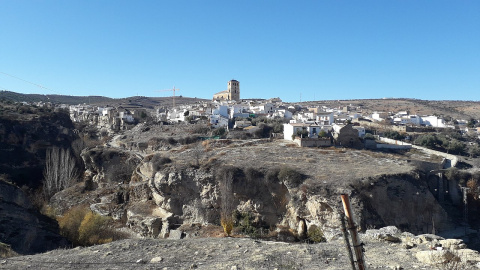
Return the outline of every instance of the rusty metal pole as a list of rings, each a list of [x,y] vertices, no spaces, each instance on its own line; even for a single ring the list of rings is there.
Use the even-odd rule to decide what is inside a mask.
[[[360,270],[365,270],[365,264],[363,256],[363,248],[359,241],[356,228],[355,225],[351,211],[351,205],[347,194],[342,194],[341,197],[344,209],[348,224],[348,228],[350,231],[353,245],[356,257],[358,268]]]
[[[349,259],[351,264],[352,270],[356,270],[355,264],[354,262],[353,255],[348,237],[348,233],[346,227],[345,220],[343,216],[344,215],[340,215],[340,219],[342,228],[342,233],[344,238],[344,242],[347,250]]]

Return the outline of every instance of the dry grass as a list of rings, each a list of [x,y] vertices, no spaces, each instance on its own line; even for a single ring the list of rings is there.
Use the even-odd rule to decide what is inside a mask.
[[[305,180],[311,179],[314,184],[336,184],[343,184],[347,185],[360,178],[386,174],[408,173],[414,169],[407,161],[413,157],[401,154],[394,154],[344,148],[303,148],[299,147],[285,148],[289,143],[283,140],[279,141],[247,143],[234,141],[226,148],[214,147],[202,161],[202,166],[208,167],[214,164],[231,164],[236,167],[243,168],[251,167],[263,171],[273,168],[281,168],[287,166],[299,171],[305,176]],[[175,153],[172,159],[190,161],[192,158],[188,151]],[[427,159],[426,156],[417,155],[412,158]]]

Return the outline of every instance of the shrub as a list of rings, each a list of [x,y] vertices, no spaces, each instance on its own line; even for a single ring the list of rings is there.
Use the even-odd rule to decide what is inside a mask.
[[[170,158],[166,157],[163,156],[159,154],[154,154],[151,160],[152,166],[152,168],[156,171],[160,170],[164,164],[171,163],[172,161]]]
[[[167,142],[171,145],[173,145],[177,143],[177,141],[172,137],[168,137]]]
[[[179,139],[178,138],[178,142],[183,145],[186,145],[194,143],[198,141],[198,137],[190,136],[185,136],[187,137],[183,137]]]
[[[1,242],[0,243],[0,258],[7,258],[17,256],[19,255],[14,251],[12,250],[10,245],[5,244]]]
[[[328,136],[328,133],[326,131],[322,130],[320,130],[319,134],[318,132],[318,137],[323,137],[321,138],[326,137]]]
[[[212,133],[212,135],[217,136],[223,136],[226,132],[225,128],[221,127],[220,128],[214,129]]]
[[[431,149],[435,148],[438,143],[439,145],[439,141],[435,135],[429,134],[425,134],[427,135],[422,135],[418,137],[415,141],[415,144],[421,145]]]
[[[282,167],[279,172],[278,175],[278,179],[283,182],[288,187],[296,187],[302,183],[302,178],[303,178],[302,174],[293,169],[286,167]]]
[[[74,246],[80,245],[79,236],[79,229],[83,219],[87,213],[88,213],[89,209],[83,206],[76,206],[67,211],[63,216],[57,218],[59,225],[60,229],[60,233],[70,241],[71,241]]]
[[[374,134],[373,136],[371,133],[366,133],[364,137],[365,140],[375,140]]]
[[[318,227],[314,225],[313,225],[308,229],[307,236],[309,241],[313,243],[327,242],[326,241],[326,239],[324,235],[322,230]]]
[[[296,135],[302,138],[304,138],[308,137],[309,133],[308,130],[297,130],[297,131]]]
[[[275,183],[279,181],[278,175],[280,170],[277,168],[270,168],[265,174],[265,181],[267,184],[270,183]]]
[[[72,208],[62,216],[57,218],[60,229],[60,233],[70,241],[71,241],[74,246],[86,246],[107,243],[112,241],[119,236],[112,230],[108,228],[112,218],[102,216],[93,212],[85,206],[77,206]]]
[[[248,212],[244,213],[238,213],[237,215],[237,219],[239,222],[239,227],[241,228],[242,232],[243,233],[253,238],[258,238],[259,234],[259,229],[253,225],[254,216]]]
[[[89,211],[84,217],[82,221],[78,230],[79,242],[81,245],[88,246],[99,244],[110,243],[113,239],[113,235],[107,227],[110,221],[110,218],[96,214],[91,211]]]
[[[405,138],[405,136],[400,134],[398,131],[386,131],[384,134],[385,137],[395,140],[401,140]]]

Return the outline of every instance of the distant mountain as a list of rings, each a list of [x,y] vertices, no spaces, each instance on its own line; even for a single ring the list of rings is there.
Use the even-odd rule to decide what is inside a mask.
[[[71,105],[80,104],[103,105],[121,106],[130,107],[141,107],[152,108],[160,106],[171,107],[173,103],[172,97],[152,97],[136,96],[117,99],[101,96],[78,96],[56,95],[25,94],[8,91],[0,91],[0,99],[9,100],[15,102],[37,102],[41,101],[46,102],[50,102],[56,104],[66,104]],[[178,96],[175,99],[176,106],[184,104],[193,103],[197,101],[208,101],[204,99],[193,98]]]

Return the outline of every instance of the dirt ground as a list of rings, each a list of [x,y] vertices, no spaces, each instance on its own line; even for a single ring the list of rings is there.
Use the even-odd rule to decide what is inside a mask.
[[[326,243],[311,244],[262,241],[245,238],[222,238],[185,239],[181,240],[154,239],[136,240],[130,239],[92,247],[61,250],[56,250],[42,254],[16,257],[0,260],[0,269],[119,269],[123,270],[130,269],[266,269],[321,269],[325,270],[342,269],[352,269],[348,257],[342,238],[336,239]],[[372,239],[360,238],[364,244],[366,265],[368,269],[448,269],[443,267],[436,267],[420,263],[415,257],[416,252],[428,249],[425,245],[406,250],[401,245]]]

